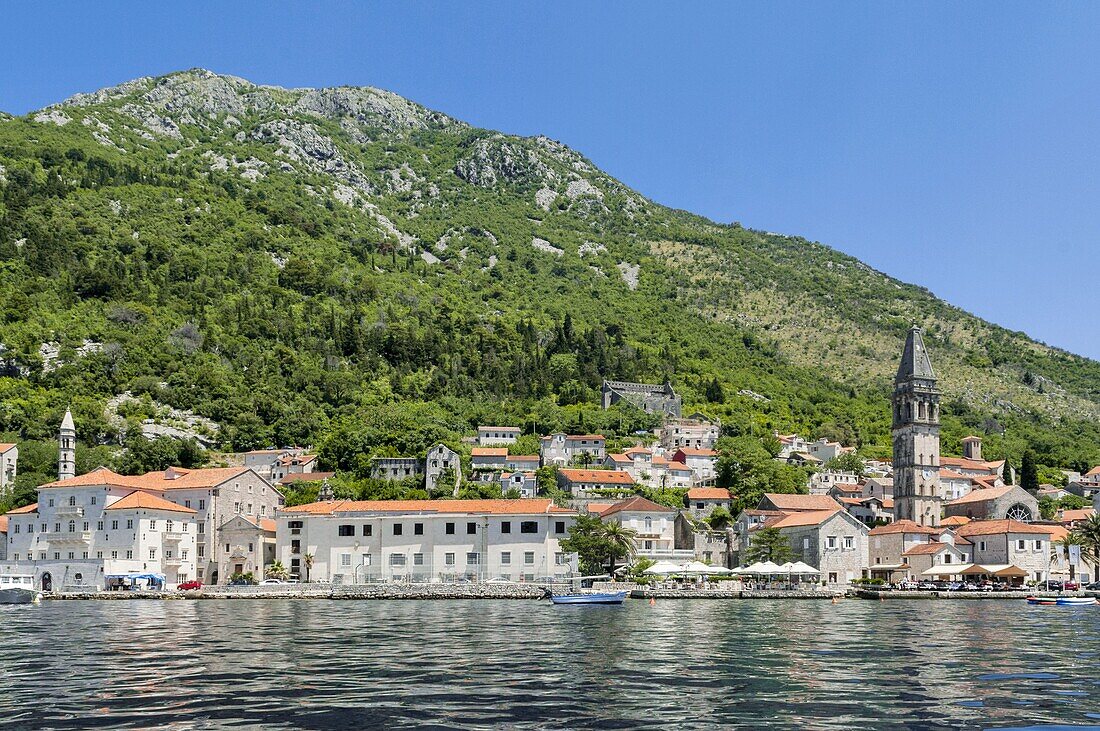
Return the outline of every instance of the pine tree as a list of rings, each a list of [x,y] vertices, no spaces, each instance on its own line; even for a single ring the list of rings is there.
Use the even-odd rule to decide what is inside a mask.
[[[1039,488],[1039,483],[1037,470],[1032,453],[1028,450],[1024,454],[1021,465],[1020,486],[1026,490],[1033,493],[1037,492]]]

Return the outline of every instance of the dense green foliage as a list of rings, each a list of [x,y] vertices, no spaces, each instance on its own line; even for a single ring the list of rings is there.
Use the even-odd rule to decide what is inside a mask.
[[[314,444],[325,467],[345,472],[336,493],[359,497],[392,494],[367,478],[370,456],[420,453],[439,440],[455,446],[480,423],[513,423],[529,433],[600,431],[622,441],[657,422],[638,410],[597,408],[601,378],[673,382],[687,407],[722,419],[726,438],[720,478],[748,505],[764,490],[797,490],[805,474],[767,458],[772,430],[838,439],[871,457],[889,452],[888,382],[906,326],[922,322],[945,389],[944,448],[950,454],[967,432],[984,433],[986,457],[1019,459],[1027,447],[1040,467],[1080,466],[1100,461],[1100,366],[996,328],[817,243],[714,223],[650,203],[556,142],[495,135],[378,92],[336,90],[328,103],[304,109],[307,92],[262,89],[188,71],[58,107],[64,125],[23,117],[0,120],[0,426],[23,444],[49,444],[66,406],[72,406],[82,445],[128,445],[125,453],[82,451],[127,472],[198,460],[193,448],[141,443],[126,435],[160,403],[216,421],[222,447],[240,450],[276,444]],[[106,400],[128,390],[140,401],[113,420],[105,414]],[[49,461],[31,456],[26,475],[50,476]],[[636,289],[628,285],[622,267],[640,266]],[[42,357],[43,342],[58,343],[58,358]],[[536,237],[561,250],[560,255],[532,246]],[[653,496],[672,505],[676,494]]]

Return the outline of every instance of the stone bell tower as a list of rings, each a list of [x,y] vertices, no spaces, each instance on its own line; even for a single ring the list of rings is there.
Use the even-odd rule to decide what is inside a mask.
[[[76,436],[75,425],[70,410],[67,409],[59,431],[58,481],[74,477],[76,469],[75,464]]]
[[[894,386],[892,422],[895,520],[910,520],[920,525],[935,527],[940,524],[941,512],[940,484],[938,475],[940,463],[940,392],[936,387],[936,378],[919,328],[915,326],[909,330]]]

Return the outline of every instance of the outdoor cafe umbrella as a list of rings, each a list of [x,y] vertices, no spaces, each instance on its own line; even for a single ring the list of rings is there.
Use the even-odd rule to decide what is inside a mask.
[[[789,573],[797,575],[815,575],[820,574],[819,570],[803,562],[799,561],[790,565],[788,572]]]
[[[755,568],[757,574],[766,576],[783,574],[787,572],[780,566],[769,560],[761,563],[755,564],[749,568]]]
[[[680,573],[682,568],[678,565],[667,561],[659,561],[654,564],[643,571],[643,574],[650,575],[667,575]]]
[[[711,566],[698,561],[693,561],[683,565],[680,569],[680,573],[698,575],[713,575],[723,573],[727,573],[726,569],[719,567]]]

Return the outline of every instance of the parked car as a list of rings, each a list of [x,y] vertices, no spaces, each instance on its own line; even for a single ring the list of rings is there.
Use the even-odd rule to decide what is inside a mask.
[[[898,583],[897,588],[904,591],[915,590],[918,588],[918,583],[911,581],[905,580]]]
[[[202,588],[203,585],[201,581],[196,580],[193,580],[180,583],[177,588],[181,591],[197,590]]]
[[[286,583],[282,580],[273,578],[269,578],[262,581],[259,585],[280,585]]]
[[[917,584],[917,589],[921,591],[934,591],[938,589],[935,583],[931,581],[922,581]]]
[[[1063,583],[1063,591],[1078,591],[1081,587],[1081,583],[1074,581],[1068,581]]]
[[[1057,580],[1048,580],[1038,585],[1037,588],[1048,591],[1064,591],[1064,582]]]
[[[494,578],[487,579],[485,583],[496,584],[509,584],[513,583],[511,580],[504,577],[494,577]]]
[[[254,583],[244,578],[239,578],[230,581],[228,586],[247,586],[252,585]]]
[[[1094,591],[1100,591],[1100,582],[1095,582],[1087,584],[1084,588],[1087,590]]]

